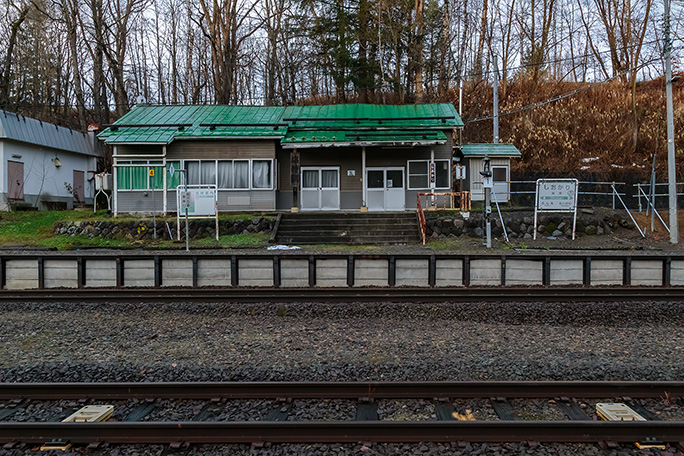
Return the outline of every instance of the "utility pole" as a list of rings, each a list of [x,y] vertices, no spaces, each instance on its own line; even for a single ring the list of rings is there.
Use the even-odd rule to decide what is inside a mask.
[[[493,94],[493,143],[498,145],[499,141],[499,119],[498,96],[498,85],[499,81],[498,66],[498,59],[497,55],[493,55],[493,60],[494,73]]]
[[[677,194],[676,172],[675,161],[674,128],[673,115],[672,73],[671,66],[671,49],[672,45],[670,35],[670,4],[671,0],[664,0],[665,7],[664,42],[664,52],[666,77],[666,102],[667,124],[668,175],[669,210],[670,242],[674,244],[678,244]]]

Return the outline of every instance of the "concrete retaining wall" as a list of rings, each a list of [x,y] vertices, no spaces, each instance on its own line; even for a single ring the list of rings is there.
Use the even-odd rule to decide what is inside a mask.
[[[425,287],[429,286],[429,259],[397,259],[395,263],[395,285],[398,286]]]
[[[244,286],[265,287],[271,287],[274,285],[273,274],[273,265],[274,263],[272,258],[268,258],[266,259],[240,259],[238,262],[238,278],[240,285]]]
[[[0,259],[3,288],[9,290],[45,288],[114,287],[207,287],[268,287],[279,286],[284,288],[307,287],[386,287],[391,285],[401,287],[516,286],[620,286],[624,284],[635,286],[684,286],[684,257],[577,257],[473,256],[390,256],[364,257],[360,256],[316,257],[290,255],[264,256],[195,257],[180,255],[152,255],[148,257],[104,256],[97,257],[47,255],[43,257],[17,255]]]
[[[106,259],[102,260],[96,259],[88,259],[87,262],[85,284],[86,287],[114,287],[117,285],[116,269],[116,261],[112,259]]]
[[[46,259],[44,262],[44,288],[57,288],[61,287],[70,288],[78,288],[78,266],[76,260],[72,260]]]
[[[347,258],[343,259],[323,259],[316,261],[316,286],[325,287],[343,287],[347,286]]]

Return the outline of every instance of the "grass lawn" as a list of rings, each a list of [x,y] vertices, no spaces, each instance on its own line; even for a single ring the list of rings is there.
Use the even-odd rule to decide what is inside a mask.
[[[54,248],[58,250],[66,250],[82,247],[140,247],[166,249],[177,249],[185,247],[185,242],[177,242],[166,240],[133,240],[122,237],[90,237],[86,235],[54,235],[54,228],[57,223],[81,221],[86,222],[102,221],[123,222],[138,221],[152,223],[152,218],[141,218],[124,215],[115,218],[103,211],[94,214],[89,211],[19,211],[0,213],[0,247],[23,247]],[[269,233],[251,233],[220,236],[218,241],[214,238],[191,240],[190,245],[195,248],[258,248],[268,245]],[[218,216],[220,220],[249,220],[263,216],[272,218],[272,214],[227,214]],[[157,217],[157,221],[176,221],[176,217]]]

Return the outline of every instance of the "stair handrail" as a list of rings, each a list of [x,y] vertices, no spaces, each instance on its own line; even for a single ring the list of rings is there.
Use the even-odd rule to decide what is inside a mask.
[[[422,206],[421,202],[421,198],[422,192],[417,195],[417,210],[422,240],[422,244],[425,245],[426,241],[425,230],[426,232],[426,221],[424,212]]]
[[[451,207],[447,208],[446,205],[447,198],[443,198],[443,207],[441,208],[435,206],[434,210],[448,210],[459,210],[463,212],[469,212],[471,209],[471,195],[469,191],[462,191],[458,192],[433,192],[417,193],[417,210],[423,245],[426,243],[426,220],[421,200],[421,196],[431,197],[435,197],[439,196],[448,197],[451,203]],[[455,199],[457,196],[459,199],[459,206],[457,209]]]

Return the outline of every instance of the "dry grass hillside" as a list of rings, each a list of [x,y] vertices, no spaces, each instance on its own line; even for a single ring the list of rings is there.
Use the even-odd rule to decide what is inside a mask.
[[[519,173],[561,173],[570,175],[591,174],[614,178],[629,175],[646,176],[650,171],[652,155],[657,152],[657,173],[662,176],[666,171],[667,142],[666,134],[665,81],[661,79],[638,83],[636,91],[636,117],[632,107],[631,90],[627,84],[617,81],[600,85],[567,98],[532,109],[500,118],[500,142],[512,142],[523,152],[523,160],[514,160],[513,170]],[[562,95],[587,86],[587,84],[548,81],[539,84],[533,89],[529,80],[523,79],[507,84],[505,90],[500,86],[500,113]],[[492,120],[468,123],[468,119],[490,115],[492,111],[492,91],[490,85],[473,83],[464,88],[463,118],[466,123],[463,142],[492,142]],[[673,84],[675,129],[678,175],[684,176],[684,78]]]

